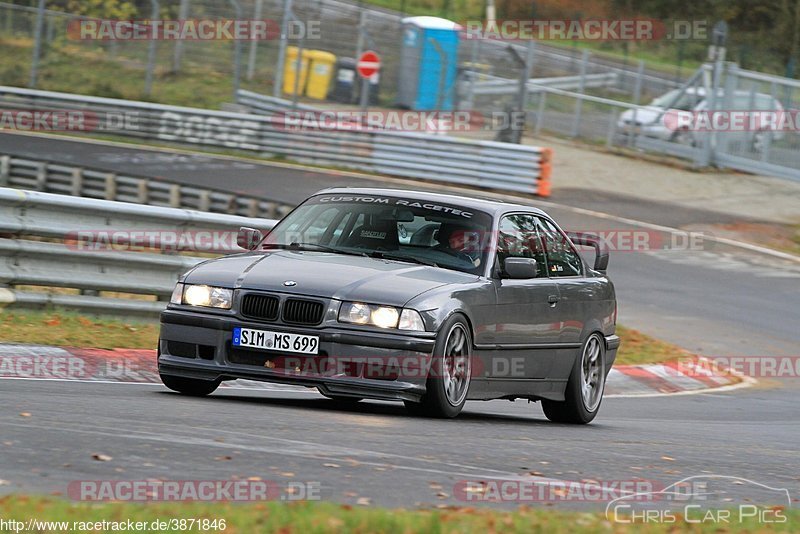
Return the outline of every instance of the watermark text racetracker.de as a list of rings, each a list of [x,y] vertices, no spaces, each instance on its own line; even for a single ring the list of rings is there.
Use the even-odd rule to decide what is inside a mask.
[[[779,356],[757,355],[755,356],[705,356],[701,358],[683,358],[678,360],[676,370],[682,375],[694,378],[699,378],[722,375],[731,373],[752,378],[788,378],[795,379],[800,378],[800,356]]]
[[[93,111],[89,110],[30,109],[8,109],[0,108],[0,130],[33,131],[71,131],[80,132],[103,131],[135,131],[140,129],[140,117],[138,112]]]
[[[175,480],[150,479],[136,480],[76,480],[69,483],[67,489],[67,496],[74,501],[102,502],[252,502],[275,501],[305,501],[321,499],[321,483],[317,481],[292,481],[280,482],[254,476],[243,479]]]
[[[570,41],[645,41],[668,40],[708,40],[708,20],[678,20],[668,21],[646,18],[614,19],[601,19],[512,19],[487,21],[477,20],[468,20],[462,24],[463,38],[470,39],[502,40],[515,41],[526,40],[549,41],[565,40]]]
[[[67,38],[71,40],[130,41],[147,41],[154,40],[177,41],[259,41],[281,39],[281,22],[273,19],[209,19],[163,19],[141,20],[91,19],[72,19],[67,26]],[[321,21],[292,19],[287,23],[286,34],[289,39],[321,40]]]
[[[238,232],[212,229],[186,230],[177,230],[173,228],[131,229],[80,229],[69,232],[63,241],[70,249],[85,252],[93,252],[153,249],[194,252],[241,252],[241,247],[237,243]],[[609,228],[585,232],[598,240],[604,248],[611,252],[693,251],[709,250],[713,242],[709,233],[684,231],[660,231]],[[543,250],[542,243],[543,238],[549,251],[569,249],[569,243],[563,235],[554,233],[505,231],[500,232],[460,230],[456,234],[460,240],[463,236],[462,247],[465,252],[490,252],[500,246],[508,252],[532,249],[539,251]],[[315,236],[301,232],[289,232],[286,237],[288,242],[315,242]]]

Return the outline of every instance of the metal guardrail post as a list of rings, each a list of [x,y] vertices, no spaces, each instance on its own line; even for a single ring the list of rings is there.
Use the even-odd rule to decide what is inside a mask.
[[[74,196],[82,196],[83,190],[83,168],[77,167],[72,169],[71,174],[71,194]]]
[[[211,202],[210,191],[205,190],[200,192],[198,203],[198,209],[201,211],[209,211]]]
[[[179,184],[174,184],[170,186],[169,199],[169,203],[171,207],[176,208],[181,207],[181,188]]]
[[[11,161],[11,157],[7,155],[2,155],[4,156],[0,156],[0,187],[4,187],[8,185],[10,180]]]
[[[138,182],[137,189],[137,199],[139,203],[144,204],[148,204],[149,200],[149,184],[148,180],[143,179]]]
[[[47,171],[48,169],[47,162],[42,162],[37,165],[36,178],[36,191],[45,191],[47,182]]]
[[[105,177],[104,198],[107,200],[116,200],[117,196],[117,188],[116,173],[108,173]]]

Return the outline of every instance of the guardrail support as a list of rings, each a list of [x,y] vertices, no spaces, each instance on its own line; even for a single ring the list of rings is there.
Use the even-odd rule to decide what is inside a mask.
[[[83,190],[83,183],[84,179],[83,172],[83,168],[77,167],[72,169],[71,174],[71,194],[74,196],[82,196]]]
[[[45,191],[47,180],[47,162],[42,162],[37,165],[36,182],[36,191]]]
[[[5,155],[0,157],[0,186],[4,187],[9,184],[10,177],[11,161],[11,156]]]
[[[259,215],[259,204],[258,200],[254,199],[252,199],[249,204],[248,212],[248,216],[251,217],[258,217]]]
[[[198,204],[198,209],[201,211],[209,211],[210,205],[210,192],[206,190],[200,192]]]
[[[181,189],[179,184],[174,184],[170,187],[169,198],[169,205],[172,207],[177,208],[181,207]]]
[[[149,198],[149,182],[146,180],[140,180],[137,187],[137,199],[139,203],[144,204],[148,204]]]
[[[117,190],[116,173],[107,173],[105,180],[105,200],[115,200],[117,195]]]

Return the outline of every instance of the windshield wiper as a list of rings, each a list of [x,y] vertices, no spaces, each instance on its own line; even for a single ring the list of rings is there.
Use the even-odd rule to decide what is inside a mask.
[[[420,264],[439,268],[439,265],[433,261],[420,259],[415,257],[400,254],[390,253],[379,251],[374,251],[370,256],[374,258],[401,261]]]

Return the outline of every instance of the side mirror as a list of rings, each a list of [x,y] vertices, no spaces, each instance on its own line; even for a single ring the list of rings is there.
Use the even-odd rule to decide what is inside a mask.
[[[596,255],[593,269],[605,273],[607,270],[609,259],[609,251],[604,241],[594,234],[578,232],[566,232],[571,241],[578,245],[594,247]]]
[[[537,277],[538,272],[536,260],[532,258],[514,257],[507,257],[504,262],[504,272],[509,279],[528,279]]]
[[[260,230],[246,227],[241,227],[238,232],[237,239],[237,245],[246,250],[254,250],[264,237]]]

